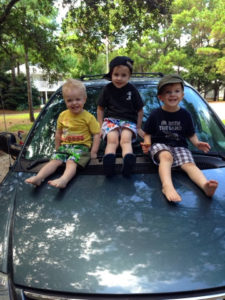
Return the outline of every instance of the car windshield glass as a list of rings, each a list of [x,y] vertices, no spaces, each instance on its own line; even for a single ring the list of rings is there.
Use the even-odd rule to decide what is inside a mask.
[[[39,159],[45,157],[50,158],[52,153],[54,150],[54,138],[56,127],[56,123],[58,116],[66,107],[62,96],[61,89],[50,99],[48,104],[40,115],[39,118],[31,132],[27,140],[23,155],[27,159]],[[199,140],[204,141],[209,143],[213,152],[225,152],[225,137],[224,132],[214,114],[207,105],[196,92],[195,90],[189,87],[185,87],[185,94],[184,98],[181,102],[180,105],[185,108],[191,113],[195,127],[197,136],[198,136]],[[136,85],[141,95],[145,105],[144,108],[144,115],[143,122],[145,122],[152,109],[159,107],[161,104],[157,97],[157,90],[155,85],[149,84],[139,84]],[[92,113],[96,116],[97,100],[102,87],[98,86],[89,86],[87,88],[88,99],[85,105],[85,109]],[[190,149],[196,151],[196,149],[189,143]]]

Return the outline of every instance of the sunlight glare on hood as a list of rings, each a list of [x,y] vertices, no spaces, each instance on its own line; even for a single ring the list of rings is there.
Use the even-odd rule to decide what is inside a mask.
[[[91,272],[87,274],[94,276],[97,280],[97,277],[99,281],[99,285],[104,286],[108,288],[119,287],[123,289],[128,290],[132,293],[143,293],[148,291],[143,288],[145,286],[147,287],[149,283],[146,277],[147,276],[138,276],[134,275],[135,272],[137,268],[140,268],[145,266],[138,265],[140,266],[136,266],[133,270],[126,270],[119,274],[114,274],[112,273],[108,270],[100,270],[100,269],[95,272]]]

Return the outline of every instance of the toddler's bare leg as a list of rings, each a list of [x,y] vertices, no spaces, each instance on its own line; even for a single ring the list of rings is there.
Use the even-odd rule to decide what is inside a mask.
[[[120,143],[122,150],[122,154],[123,158],[126,154],[130,153],[133,153],[132,143],[132,139],[133,133],[131,130],[125,128],[122,130]]]
[[[32,184],[36,186],[39,186],[44,180],[46,178],[50,175],[54,173],[59,166],[62,165],[62,161],[58,160],[52,160],[46,164],[37,174],[36,176],[33,176],[26,179],[25,182],[28,183]]]
[[[54,187],[59,188],[65,188],[70,180],[74,177],[76,173],[77,165],[73,160],[68,160],[66,163],[66,167],[64,172],[62,176],[54,180],[48,181],[48,184]]]
[[[173,162],[173,158],[169,151],[161,151],[159,154],[159,162],[160,160],[159,167],[159,175],[161,180],[162,186],[162,191],[168,201],[176,202],[180,202],[181,201],[181,197],[180,196],[175,189],[172,181],[171,174],[171,167]]]
[[[207,180],[202,171],[193,163],[188,163],[181,166],[181,168],[187,173],[191,180],[203,190],[208,197],[212,197],[214,194],[217,188],[218,184],[218,182],[214,180]]]
[[[116,151],[116,150],[119,144],[119,133],[117,129],[110,131],[107,135],[107,144],[105,150],[105,154],[114,153],[115,155]]]

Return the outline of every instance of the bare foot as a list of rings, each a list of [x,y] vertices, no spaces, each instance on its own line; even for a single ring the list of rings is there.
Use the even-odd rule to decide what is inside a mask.
[[[66,187],[68,182],[65,180],[61,178],[59,178],[54,180],[48,181],[48,184],[54,187],[59,188],[64,188]]]
[[[40,185],[43,181],[43,179],[37,176],[33,176],[31,177],[26,179],[25,182],[31,184],[35,185],[36,186],[40,186]]]
[[[203,189],[205,193],[208,197],[212,197],[214,194],[218,186],[218,182],[214,180],[208,180],[206,184],[204,185]]]
[[[173,202],[180,202],[182,200],[180,196],[177,192],[173,187],[164,186],[162,189],[163,194],[164,194],[168,201]]]

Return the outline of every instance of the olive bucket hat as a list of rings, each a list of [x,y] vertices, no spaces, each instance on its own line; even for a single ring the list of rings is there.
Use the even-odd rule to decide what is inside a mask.
[[[159,82],[157,87],[158,91],[158,94],[160,94],[162,90],[163,87],[168,84],[179,83],[181,83],[183,89],[184,87],[184,82],[182,78],[182,77],[177,74],[168,74],[170,75],[165,75]]]

